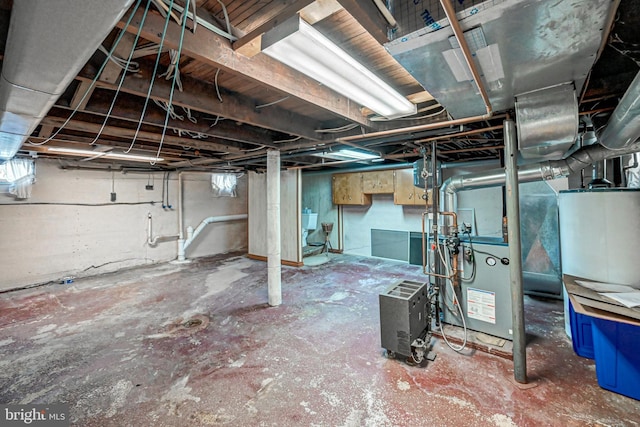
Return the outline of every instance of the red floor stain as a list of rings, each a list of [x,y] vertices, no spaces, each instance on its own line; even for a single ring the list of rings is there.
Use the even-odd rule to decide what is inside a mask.
[[[523,391],[512,384],[512,361],[473,350],[458,355],[438,340],[434,346],[438,358],[422,369],[382,357],[379,334],[378,294],[396,280],[426,280],[418,268],[401,263],[345,255],[335,256],[331,262],[317,267],[283,268],[283,306],[266,306],[266,264],[235,255],[198,260],[190,265],[165,265],[141,268],[77,281],[69,285],[52,285],[0,295],[0,402],[5,403],[70,403],[72,425],[85,426],[152,425],[156,426],[215,425],[254,426],[589,426],[593,425],[638,426],[640,402],[605,390],[597,386],[593,361],[577,357],[564,333],[561,301],[526,298],[528,375],[538,386]],[[191,319],[202,319],[200,324],[187,323]]]

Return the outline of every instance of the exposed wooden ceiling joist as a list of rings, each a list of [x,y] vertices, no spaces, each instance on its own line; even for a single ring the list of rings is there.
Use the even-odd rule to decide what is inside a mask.
[[[256,126],[311,139],[320,139],[315,130],[316,122],[307,118],[279,108],[275,106],[259,110],[255,109],[255,102],[251,99],[236,94],[224,97],[222,102],[218,101],[215,87],[184,76],[182,78],[183,92],[175,90],[173,98],[173,104],[185,107],[215,116],[219,116]],[[150,85],[149,76],[151,72],[147,70],[141,73],[148,78],[141,78],[137,76],[127,76],[122,83],[121,90],[127,93],[146,98]],[[171,90],[171,83],[163,79],[155,79],[150,97],[160,100],[168,100]],[[101,88],[116,90],[118,85],[98,81],[97,86]],[[83,73],[80,80],[92,80],[94,76],[88,73]]]
[[[182,54],[197,60],[233,73],[238,73],[251,80],[291,95],[352,121],[370,128],[377,127],[363,115],[358,106],[347,98],[321,85],[317,82],[265,55],[259,55],[249,58],[234,51],[229,41],[209,31],[200,30],[193,34],[189,32],[185,33],[182,48]],[[144,39],[159,43],[164,29],[164,18],[154,13],[147,16],[141,35]],[[180,36],[180,27],[174,23],[169,25],[164,41],[164,45],[173,49],[178,48]],[[126,30],[137,34],[143,15],[139,10]],[[120,22],[119,26],[124,27],[126,23]]]
[[[201,118],[195,123],[187,119],[182,120],[169,118],[167,125],[168,129],[173,129],[207,135],[211,137],[246,144],[261,146],[276,147],[271,142],[273,138],[264,130],[237,125],[234,121],[226,120],[205,120]],[[114,92],[110,92],[98,90],[92,96],[86,107],[80,110],[82,112],[104,116],[109,112]],[[121,99],[114,107],[108,116],[111,118],[130,121],[137,124],[140,120],[141,111],[139,105],[127,102]],[[164,127],[166,112],[153,108],[148,108],[142,121],[144,125]],[[66,108],[57,104],[56,108]]]
[[[338,0],[341,6],[361,24],[367,31],[372,36],[381,44],[383,44],[389,41],[387,33],[387,22],[375,5],[373,1],[343,0]]]
[[[128,129],[120,127],[105,126],[102,130],[102,135],[128,139],[131,140],[136,136],[137,140],[158,143],[162,140],[167,144],[199,149],[204,149],[213,151],[224,152],[243,153],[243,150],[236,147],[216,143],[169,135],[165,135],[163,140],[161,135],[153,132],[143,131],[139,131],[137,135],[135,129]],[[102,125],[72,120],[64,126],[64,130],[70,130],[86,132],[92,135],[97,135],[101,130]],[[61,127],[66,120],[60,118],[48,117],[42,120],[42,125],[50,125],[56,127]]]
[[[313,0],[299,0],[295,1],[283,1],[281,9],[272,10],[268,15],[263,17],[264,21],[231,45],[233,49],[246,56],[251,57],[260,52],[260,36],[265,32],[276,27],[276,26],[297,14],[303,8],[314,2]]]

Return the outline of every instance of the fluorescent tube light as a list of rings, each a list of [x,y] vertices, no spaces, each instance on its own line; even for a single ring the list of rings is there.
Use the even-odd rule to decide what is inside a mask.
[[[338,150],[338,154],[342,156],[355,159],[370,160],[374,159],[378,159],[381,158],[377,155],[366,153],[361,152],[353,150],[346,149]]]
[[[271,57],[304,74],[382,116],[392,119],[416,114],[416,106],[336,45],[307,23],[296,16],[263,35],[262,40],[262,52]]]
[[[80,149],[60,147],[47,147],[47,151],[52,152],[71,154],[84,155],[99,158],[116,159],[136,161],[163,161],[163,158],[157,158],[154,156],[149,156],[123,153],[105,152],[96,151],[84,149]]]

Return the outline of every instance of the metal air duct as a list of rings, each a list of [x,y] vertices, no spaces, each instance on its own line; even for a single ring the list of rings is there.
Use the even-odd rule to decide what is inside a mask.
[[[640,73],[638,73],[632,82],[616,108],[612,114],[606,127],[600,136],[599,140],[602,145],[610,149],[615,150],[622,149],[631,145],[640,138]]]
[[[12,158],[49,110],[132,3],[134,0],[20,0],[13,3],[0,81],[0,163]]]
[[[518,167],[518,181],[522,183],[554,179],[567,176],[571,173],[576,173],[588,166],[603,160],[633,153],[640,151],[640,141],[619,150],[611,150],[599,144],[590,145],[575,152],[565,159],[557,160],[522,166]],[[442,185],[440,191],[440,198],[443,202],[443,211],[449,211],[455,210],[455,196],[457,192],[480,188],[485,188],[505,185],[506,178],[504,169],[495,169],[466,175],[460,175],[447,179]]]

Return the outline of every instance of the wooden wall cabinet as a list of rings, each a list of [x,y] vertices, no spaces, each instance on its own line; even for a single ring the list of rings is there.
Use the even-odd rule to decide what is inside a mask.
[[[424,190],[413,185],[413,169],[388,170],[335,174],[332,177],[332,195],[333,203],[337,205],[371,205],[371,194],[394,194],[394,205],[427,206],[427,201],[423,198]],[[429,193],[428,204],[431,205],[431,198]]]
[[[333,203],[337,205],[364,205],[371,204],[371,196],[363,192],[363,173],[345,173],[343,174],[334,174],[332,177],[332,195]]]
[[[398,169],[394,171],[394,204],[399,205],[424,206],[431,205],[431,194],[427,194],[428,198],[426,201],[424,197],[425,193],[424,189],[419,188],[414,186],[413,181],[413,169]]]
[[[394,170],[383,170],[381,171],[363,172],[363,192],[366,194],[390,194],[394,192]]]

